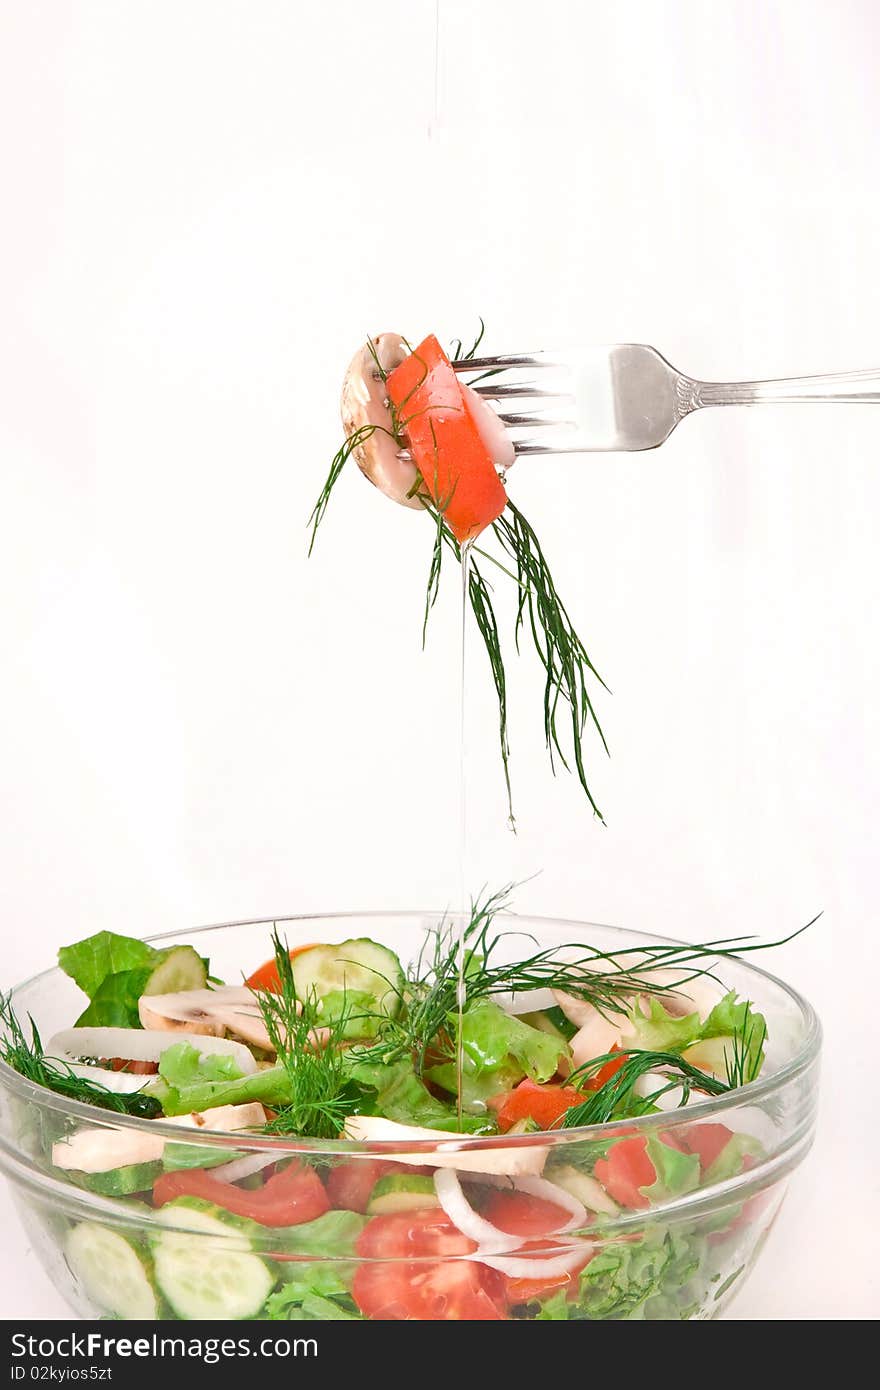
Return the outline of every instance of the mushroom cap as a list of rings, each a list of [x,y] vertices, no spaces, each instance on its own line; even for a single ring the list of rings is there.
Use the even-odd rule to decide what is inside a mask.
[[[420,480],[420,474],[413,463],[399,458],[400,447],[392,432],[392,419],[385,383],[376,358],[386,375],[401,363],[410,351],[401,335],[383,332],[358,349],[349,366],[343,382],[341,402],[342,423],[347,438],[366,426],[375,426],[374,432],[354,448],[353,457],[366,477],[389,498],[407,507],[423,509],[416,497],[409,495]]]

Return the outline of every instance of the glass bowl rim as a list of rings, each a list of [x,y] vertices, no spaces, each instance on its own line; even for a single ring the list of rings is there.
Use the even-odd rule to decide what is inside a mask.
[[[403,1152],[428,1157],[432,1152],[459,1153],[550,1147],[608,1137],[618,1127],[638,1127],[639,1133],[673,1125],[679,1117],[678,1109],[632,1119],[620,1119],[584,1126],[525,1134],[388,1140],[326,1140],[295,1136],[249,1135],[241,1131],[199,1131],[186,1140],[208,1148],[233,1146],[244,1153],[276,1151],[280,1157],[296,1154],[374,1157]],[[690,1123],[720,1115],[735,1105],[757,1103],[783,1088],[812,1065],[821,1049],[822,1028],[813,1006],[791,985],[730,951],[712,953],[730,959],[781,990],[802,1016],[806,1033],[797,1053],[775,1072],[735,1090],[680,1108],[680,1117]],[[25,1100],[70,1117],[180,1140],[181,1130],[174,1122],[128,1115],[64,1097],[27,1079],[0,1059],[0,1085]],[[209,932],[242,927],[331,920],[424,919],[448,920],[458,915],[453,911],[403,909],[351,911],[313,912],[234,920],[175,929],[141,938],[148,942],[171,942]],[[587,928],[623,932],[648,942],[693,945],[673,937],[584,920],[505,911],[496,914],[496,920],[581,929]],[[20,982],[7,995],[13,1004],[17,994],[40,983],[60,970],[56,964]]]

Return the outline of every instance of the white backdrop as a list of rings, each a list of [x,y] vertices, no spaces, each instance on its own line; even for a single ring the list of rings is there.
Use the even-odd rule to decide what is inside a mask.
[[[629,0],[625,3],[442,0],[436,111],[433,0],[325,2],[0,3],[0,552],[3,983],[48,964],[59,944],[103,927],[139,934],[213,920],[315,909],[444,905],[456,889],[456,593],[442,595],[424,656],[418,639],[429,539],[425,520],[386,502],[353,471],[341,484],[310,562],[304,524],[340,435],[336,401],[343,365],[367,331],[469,336],[481,314],[499,351],[577,341],[645,340],[694,375],[727,379],[875,366],[880,358],[878,7],[870,0]],[[880,1307],[870,1230],[878,1215],[876,1072],[864,1056],[876,1033],[878,686],[876,521],[880,499],[880,410],[813,406],[707,412],[685,422],[661,452],[517,464],[509,489],[541,534],[560,588],[614,694],[599,701],[613,758],[589,757],[608,829],[594,822],[570,779],[552,780],[541,744],[538,676],[525,656],[511,673],[513,765],[521,834],[506,832],[488,678],[478,651],[468,733],[471,887],[523,878],[518,907],[706,938],[746,931],[780,935],[825,909],[821,926],[770,963],[813,997],[828,1030],[821,1137],[733,1317],[868,1317]],[[8,1221],[1,1264],[5,1316],[61,1314],[60,1303]]]

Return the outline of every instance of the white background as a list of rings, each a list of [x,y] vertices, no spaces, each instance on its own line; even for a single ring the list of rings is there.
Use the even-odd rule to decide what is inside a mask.
[[[620,340],[652,342],[682,369],[713,379],[875,366],[880,358],[878,6],[870,0],[678,0],[613,3],[442,0],[438,110],[434,107],[434,1],[51,3],[0,5],[0,650],[2,977],[6,985],[50,962],[58,945],[104,927],[139,934],[215,920],[315,909],[444,905],[456,894],[457,601],[451,572],[423,656],[418,637],[429,545],[428,522],[387,502],[353,471],[341,483],[310,562],[304,523],[340,437],[336,403],[342,367],[368,331],[470,336],[482,314],[496,350]],[[510,667],[518,838],[506,832],[488,676],[474,648],[469,720],[470,887],[523,878],[518,907],[706,938],[746,931],[779,936],[824,909],[822,924],[771,963],[813,998],[827,1029],[820,1138],[733,1317],[866,1318],[880,1307],[872,1231],[877,1229],[876,1021],[878,686],[876,519],[880,502],[880,410],[813,406],[707,412],[686,422],[659,453],[519,463],[509,489],[535,525],[593,657],[615,693],[598,701],[613,759],[587,748],[607,827],[594,823],[570,778],[551,779],[541,742],[539,680],[527,655]],[[5,1317],[59,1315],[63,1307],[26,1249],[3,1194]]]

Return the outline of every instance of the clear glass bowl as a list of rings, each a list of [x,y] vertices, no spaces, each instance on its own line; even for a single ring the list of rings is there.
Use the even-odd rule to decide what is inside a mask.
[[[742,1285],[780,1207],[790,1175],[805,1156],[814,1137],[821,1031],[812,1007],[781,981],[742,960],[724,960],[715,969],[725,986],[754,1001],[769,1023],[767,1057],[761,1079],[735,1093],[639,1120],[537,1134],[389,1144],[280,1139],[180,1129],[169,1123],[121,1117],[54,1096],[0,1063],[0,1166],[12,1184],[18,1210],[44,1267],[68,1303],[84,1317],[149,1318],[340,1317],[485,1320],[499,1318],[672,1319],[716,1317]],[[167,1148],[130,1180],[143,1189],[120,1196],[89,1189],[97,1184],[52,1165],[52,1144],[86,1127],[162,1138],[191,1146],[184,1160],[206,1167],[242,1159],[245,1167],[291,1159],[312,1170],[326,1193],[323,1205],[361,1207],[377,1176],[405,1172],[423,1180],[409,1185],[427,1192],[425,1178],[441,1167],[454,1170],[477,1209],[489,1188],[563,1179],[588,1208],[585,1226],[538,1240],[517,1252],[487,1252],[450,1237],[443,1213],[410,1192],[413,1205],[360,1232],[364,1219],[350,1213],[322,1222],[326,1243],[311,1246],[297,1226],[269,1227],[203,1210],[151,1206],[151,1178],[178,1149]],[[443,921],[433,913],[364,913],[277,919],[291,946],[367,935],[395,950],[405,964],[416,956],[426,931]],[[220,977],[234,983],[269,955],[270,921],[208,927],[156,940],[194,943]],[[512,959],[532,952],[535,938],[542,947],[577,941],[608,951],[654,939],[606,926],[507,915],[502,950]],[[609,1178],[608,1154],[624,1140],[638,1153],[655,1153],[658,1139],[665,1155],[680,1153],[689,1177],[675,1198],[623,1193]],[[31,1014],[45,1040],[77,1018],[83,999],[68,977],[53,968],[15,989],[12,1004],[22,1020]],[[270,1166],[237,1180],[245,1187],[278,1170]],[[596,1180],[601,1174],[618,1197],[615,1202]]]

